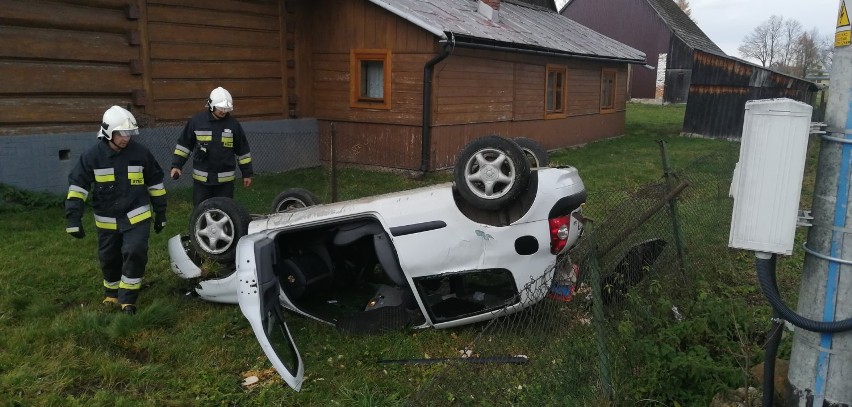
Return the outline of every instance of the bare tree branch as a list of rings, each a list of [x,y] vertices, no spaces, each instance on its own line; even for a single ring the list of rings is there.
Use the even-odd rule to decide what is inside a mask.
[[[674,0],[680,9],[684,11],[686,15],[691,17],[691,11],[690,7],[689,2],[688,0]]]
[[[803,33],[798,39],[797,46],[796,74],[802,77],[806,76],[809,70],[816,68],[820,63],[821,50],[818,44],[820,36],[817,28],[813,28],[811,31]]]
[[[780,47],[781,53],[777,63],[779,67],[785,68],[790,66],[795,58],[796,48],[798,40],[803,32],[802,25],[796,20],[786,20],[783,25],[782,32],[782,37]],[[789,74],[794,72],[785,72]]]

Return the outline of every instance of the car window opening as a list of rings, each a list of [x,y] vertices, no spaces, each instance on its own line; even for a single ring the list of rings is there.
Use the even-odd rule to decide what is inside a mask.
[[[517,303],[519,299],[517,286],[511,272],[505,269],[496,268],[426,277],[415,279],[415,284],[420,295],[424,300],[430,318],[436,323],[445,322],[501,308]]]
[[[371,312],[385,307],[415,320],[404,323],[422,323],[417,306],[389,237],[377,219],[361,219],[312,228],[278,233],[274,238],[276,250],[275,268],[282,290],[296,307],[310,316],[335,325],[342,330],[356,330],[372,316]],[[386,309],[383,313],[392,312]]]

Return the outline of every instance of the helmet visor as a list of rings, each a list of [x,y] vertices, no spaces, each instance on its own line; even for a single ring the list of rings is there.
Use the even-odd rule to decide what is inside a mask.
[[[121,136],[127,137],[136,136],[140,133],[139,132],[138,127],[137,129],[123,130],[116,130],[112,133],[115,135],[116,133]]]
[[[227,113],[233,111],[233,107],[231,106],[214,106],[214,109],[219,112],[223,113]]]

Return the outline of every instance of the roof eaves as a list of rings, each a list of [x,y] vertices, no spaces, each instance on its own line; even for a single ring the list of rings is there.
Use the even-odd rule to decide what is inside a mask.
[[[715,54],[721,54],[725,55],[724,51],[716,45],[693,20],[675,4],[668,0],[663,0],[662,4],[656,0],[644,0],[662,21],[671,34],[681,39],[685,44],[691,48],[705,51],[709,51]]]
[[[439,27],[430,24],[414,15],[394,6],[383,0],[368,0],[372,3],[398,16],[435,35],[445,40],[447,39],[445,32]]]
[[[699,51],[715,55],[715,56],[750,66],[754,68],[766,71],[800,81],[808,82],[816,88],[817,84],[807,79],[792,75],[781,72],[771,68],[762,66],[747,60],[724,54],[721,54],[705,50],[699,50]]]
[[[454,35],[451,39],[453,45],[456,46],[497,50],[501,51],[555,56],[572,58],[627,63],[632,64],[647,64],[646,58],[630,58],[579,53],[529,45],[518,44],[461,35]]]

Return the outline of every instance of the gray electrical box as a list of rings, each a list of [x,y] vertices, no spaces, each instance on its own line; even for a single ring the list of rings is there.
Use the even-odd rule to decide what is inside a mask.
[[[792,253],[809,135],[812,109],[810,105],[789,99],[768,99],[747,102],[739,157],[730,190],[734,202],[729,241],[729,247],[788,255]]]

